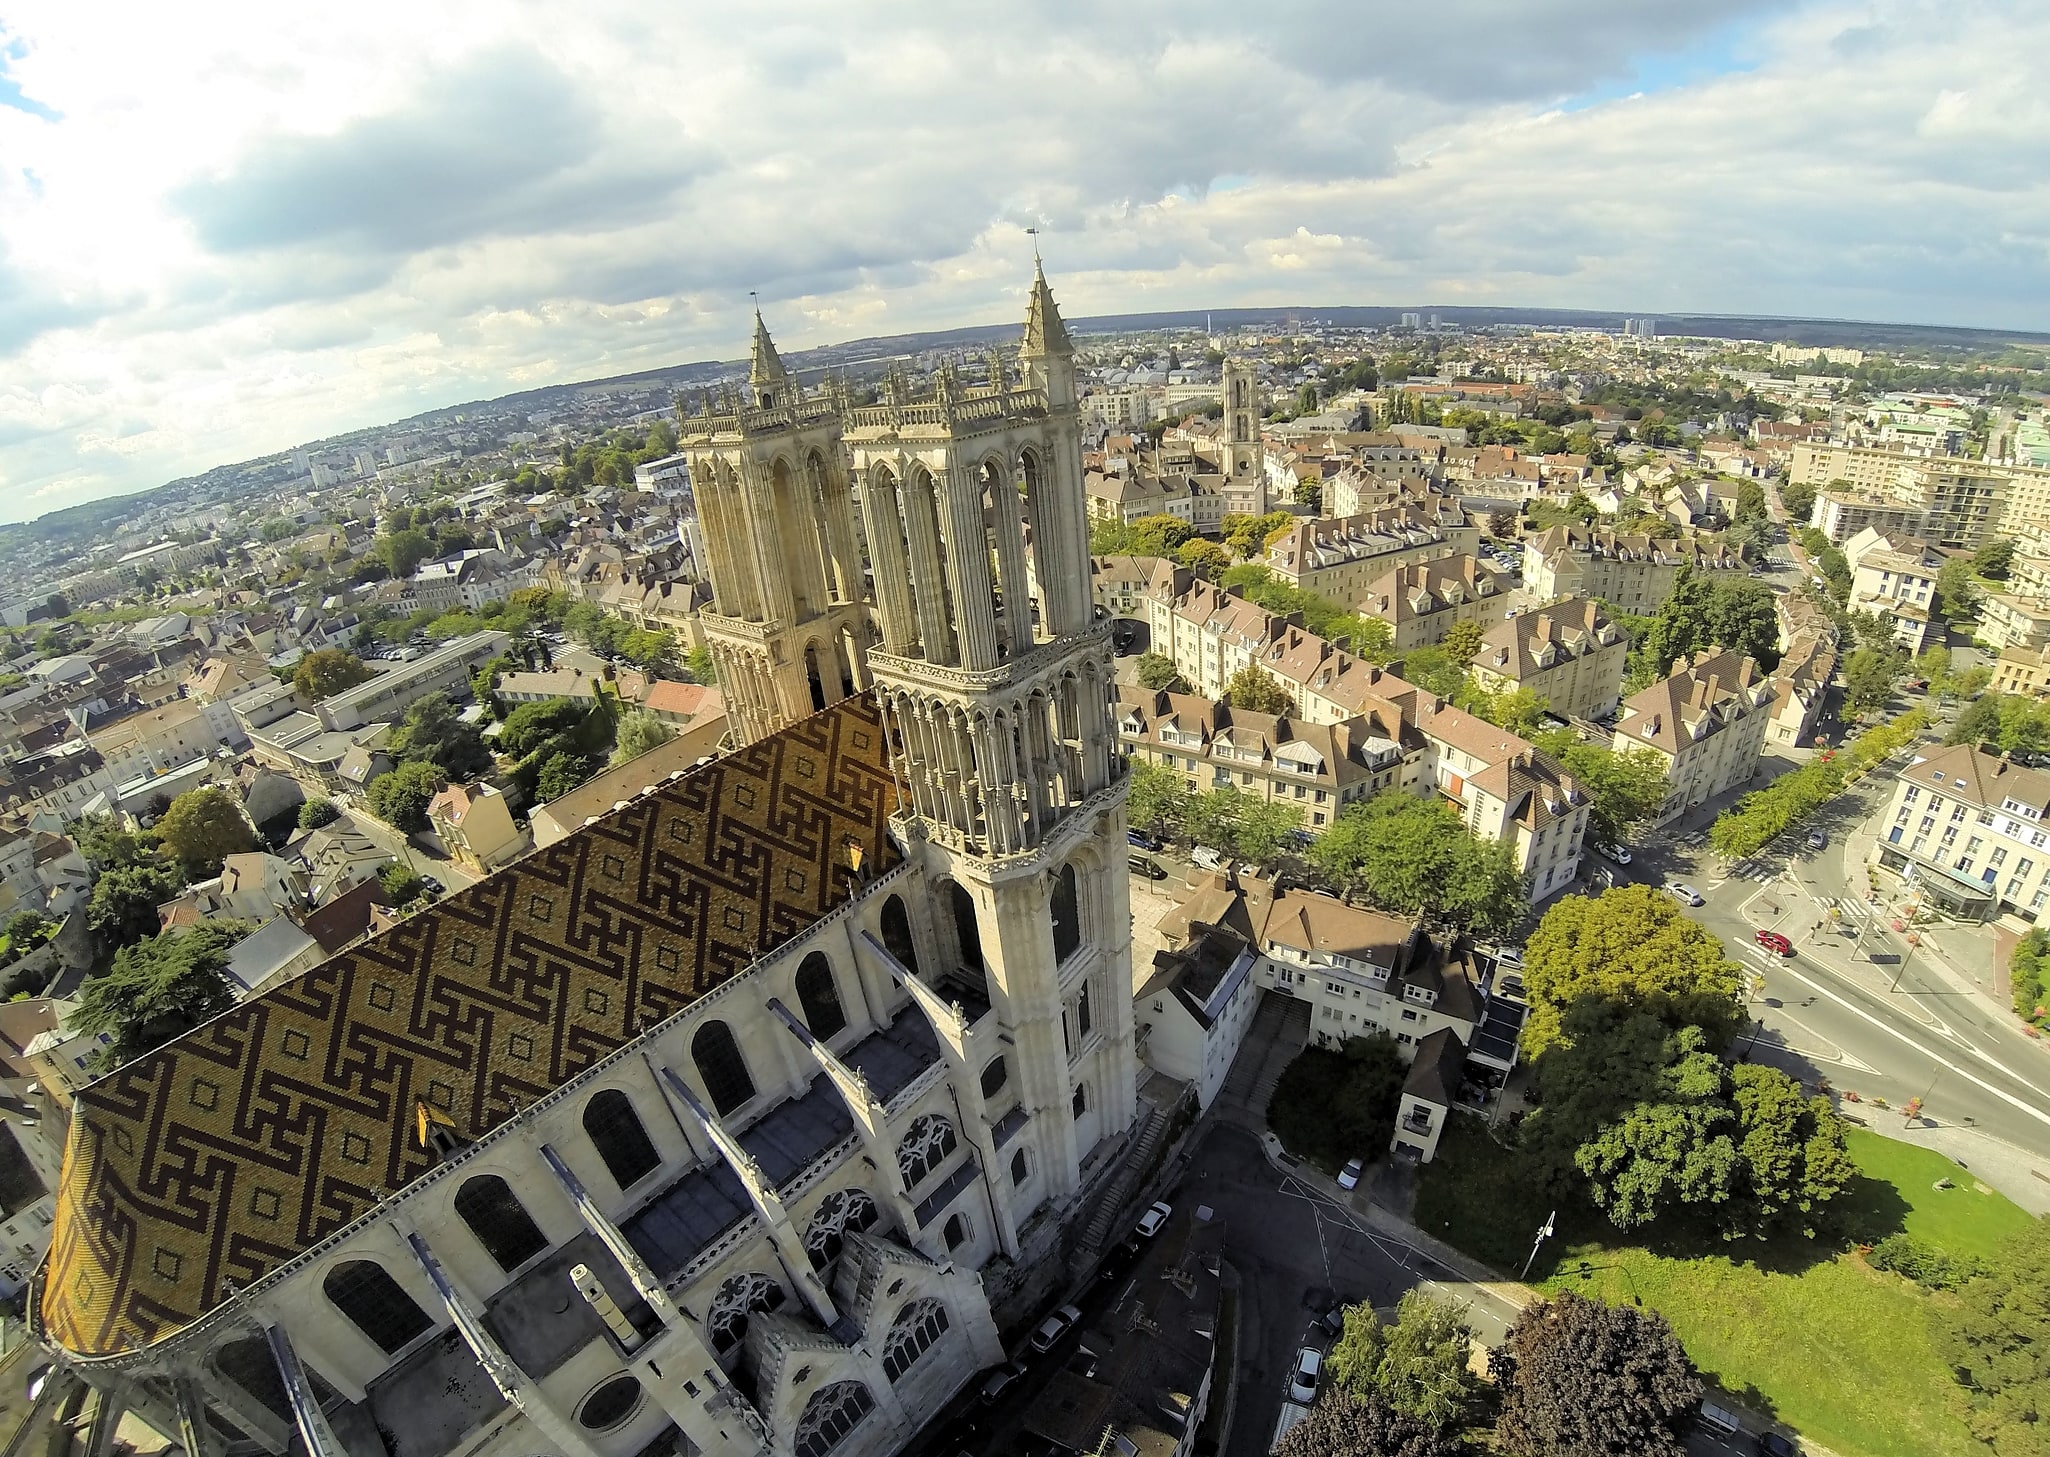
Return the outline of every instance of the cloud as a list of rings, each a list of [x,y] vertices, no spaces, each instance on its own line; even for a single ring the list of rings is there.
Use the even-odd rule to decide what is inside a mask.
[[[1164,308],[1466,301],[1662,312],[1715,310],[2050,328],[2050,183],[2039,166],[2050,106],[2028,61],[2050,43],[2050,15],[2014,0],[1747,0],[1675,8],[1666,0],[1446,0],[1424,9],[1133,0],[1114,17],[1079,0],[1027,4],[669,7],[642,0],[583,0],[572,17],[542,0],[451,0],[445,7],[367,0],[344,21],[272,5],[219,28],[144,9],[116,35],[71,0],[17,0],[0,32],[8,79],[38,110],[0,106],[0,440],[0,499],[18,513],[119,490],[483,394],[743,351],[752,289],[786,345],[1018,318],[1031,254],[1021,229],[1035,225],[1070,316]]]

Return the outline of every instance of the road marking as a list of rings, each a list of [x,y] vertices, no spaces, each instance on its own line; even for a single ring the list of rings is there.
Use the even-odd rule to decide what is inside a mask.
[[[1926,1056],[1934,1056],[1932,1050],[1922,1046],[1905,1033],[1869,1013],[1789,965],[1785,971],[1821,995],[1827,997],[1874,1027]],[[1945,1063],[1937,1057],[1940,1066],[2050,1127],[2050,1114],[1988,1083],[1953,1063]],[[1976,1054],[1985,1062],[2026,1086],[2035,1086],[1991,1058]]]

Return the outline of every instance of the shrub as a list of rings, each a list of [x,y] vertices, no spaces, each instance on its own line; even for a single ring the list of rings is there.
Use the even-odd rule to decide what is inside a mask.
[[[1971,1258],[1956,1256],[1904,1233],[1887,1236],[1874,1247],[1866,1259],[1872,1267],[1902,1275],[1930,1289],[1957,1289],[1974,1276],[1983,1272],[1981,1263]]]

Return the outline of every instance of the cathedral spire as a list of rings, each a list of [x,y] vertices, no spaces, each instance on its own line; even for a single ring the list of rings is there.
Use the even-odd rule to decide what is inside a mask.
[[[755,311],[754,330],[749,379],[759,398],[766,391],[787,381],[788,376],[758,307]]]
[[[1021,354],[1028,356],[1043,356],[1054,353],[1071,354],[1073,347],[1043,271],[1043,266],[1035,258],[1035,279],[1029,297]]]

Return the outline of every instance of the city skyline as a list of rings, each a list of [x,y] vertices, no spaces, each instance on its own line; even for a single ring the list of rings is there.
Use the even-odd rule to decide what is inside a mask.
[[[626,5],[566,19],[545,9],[355,13],[347,32],[260,12],[201,30],[142,12],[110,36],[103,20],[30,5],[0,25],[0,486],[16,519],[463,400],[743,351],[748,291],[757,290],[786,347],[1016,318],[1036,225],[1072,316],[1213,306],[1452,303],[1821,316],[2027,329],[2050,326],[2042,256],[2043,192],[2028,170],[2027,15],[2011,4],[1952,7],[1743,4],[1675,20],[1665,7],[1611,0],[1597,6],[1361,20],[1337,11],[1251,21],[1238,11],[1134,10],[1113,35],[1045,10],[947,28],[877,13],[824,29],[798,18],[660,18]]]

